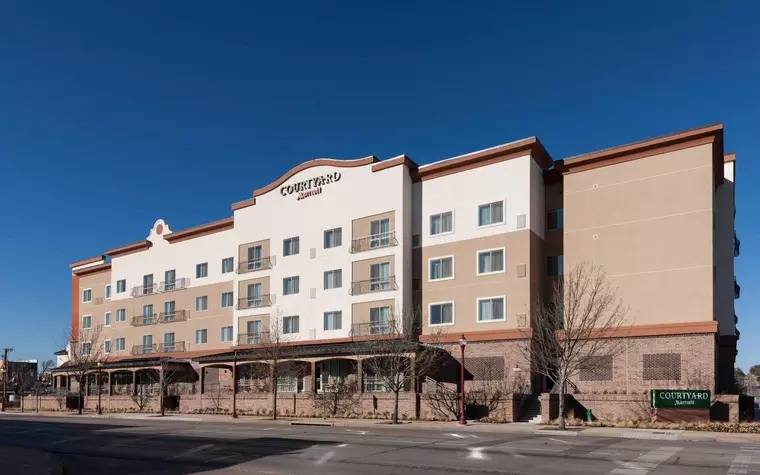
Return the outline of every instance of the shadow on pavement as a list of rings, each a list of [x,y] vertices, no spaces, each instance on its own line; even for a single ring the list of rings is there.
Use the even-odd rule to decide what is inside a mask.
[[[335,441],[319,441],[269,436],[252,428],[250,433],[242,432],[234,438],[220,438],[213,435],[181,434],[181,428],[169,428],[113,423],[108,424],[55,421],[0,420],[0,446],[17,447],[42,451],[57,457],[63,463],[65,475],[90,474],[124,475],[144,472],[184,475],[225,468],[246,463],[252,468],[256,465],[249,462],[266,457],[296,455],[313,448],[334,446],[339,443]],[[321,451],[314,451],[313,459],[317,459]],[[199,427],[193,424],[186,430]]]

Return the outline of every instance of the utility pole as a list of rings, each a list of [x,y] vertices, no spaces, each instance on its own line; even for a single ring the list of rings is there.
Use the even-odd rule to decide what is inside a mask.
[[[0,412],[5,412],[6,408],[7,388],[7,380],[9,368],[8,361],[8,353],[13,351],[13,348],[3,348],[3,370],[2,374],[3,380],[2,403],[0,410]]]

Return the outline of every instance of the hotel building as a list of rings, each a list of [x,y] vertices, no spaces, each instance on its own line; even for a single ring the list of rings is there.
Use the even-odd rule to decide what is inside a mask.
[[[572,378],[577,393],[600,388],[630,393],[657,387],[696,387],[722,391],[731,389],[738,336],[733,300],[740,296],[733,269],[739,247],[734,228],[735,157],[724,153],[722,124],[554,161],[535,136],[422,166],[403,155],[382,161],[373,156],[355,160],[315,159],[294,167],[275,181],[255,190],[251,198],[233,204],[231,217],[189,229],[173,230],[168,222],[158,218],[143,239],[72,264],[72,335],[98,328],[108,358],[102,370],[110,375],[108,395],[125,372],[128,385],[142,368],[154,366],[158,354],[186,360],[201,382],[222,381],[236,351],[256,347],[274,317],[294,346],[301,348],[307,375],[280,388],[281,392],[303,393],[318,390],[324,375],[343,376],[352,369],[340,362],[360,359],[346,349],[350,342],[379,333],[398,315],[415,315],[421,343],[442,330],[453,348],[462,333],[468,338],[466,370],[476,380],[488,365],[500,379],[531,368],[516,349],[527,342],[534,305],[563,271],[584,260],[603,266],[630,311],[618,337],[626,338],[625,351]],[[546,391],[546,381],[534,375],[528,379],[534,392]],[[410,411],[421,412],[419,398],[410,398]],[[57,384],[66,386],[63,365]],[[364,392],[376,389],[365,382]]]

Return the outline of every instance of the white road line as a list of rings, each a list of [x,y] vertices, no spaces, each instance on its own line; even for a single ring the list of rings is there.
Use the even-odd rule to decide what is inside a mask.
[[[345,447],[349,444],[342,443],[344,444],[340,444],[336,447],[343,448]]]
[[[556,442],[560,442],[560,443],[573,445],[573,444],[567,441],[559,439],[553,438],[548,438],[548,440],[551,440]]]
[[[514,457],[522,459],[527,458],[526,456],[518,453],[515,453],[511,455],[515,456]]]
[[[674,456],[684,448],[681,447],[663,447],[651,451],[638,457],[630,462],[615,462],[623,466],[613,469],[609,474],[618,475],[644,475],[651,471],[670,458]]]
[[[450,433],[452,434],[448,434],[450,435],[457,438],[465,438],[465,436],[458,434],[454,433]]]
[[[48,447],[51,446],[58,445],[75,441],[80,440],[86,439],[86,437],[84,436],[76,436],[78,437],[74,437],[63,439],[46,444],[44,445]]]
[[[467,457],[469,459],[490,460],[490,456],[483,453],[484,447],[473,447],[468,449],[469,453]]]
[[[166,460],[172,460],[180,458],[189,456],[203,451],[212,448],[215,444],[204,444],[206,445],[201,445],[185,451],[169,458]]]
[[[760,463],[760,460],[753,460],[753,457],[760,458],[760,446],[754,445],[740,447],[740,450],[735,457],[728,471],[728,475],[742,475],[747,474],[750,464],[756,464]]]
[[[361,435],[365,435],[369,432],[365,431],[355,430],[350,429],[346,429],[347,432],[356,432],[360,434]]]
[[[224,455],[204,461],[204,463],[208,463],[223,460],[242,455],[243,454],[232,453],[234,454],[228,454]]]
[[[320,465],[325,463],[326,462],[335,455],[335,452],[331,451],[330,451],[321,456],[315,463],[316,465]]]

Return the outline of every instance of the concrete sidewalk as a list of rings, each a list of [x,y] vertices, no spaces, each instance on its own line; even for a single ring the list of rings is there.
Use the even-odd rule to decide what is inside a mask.
[[[36,413],[4,412],[0,416],[23,416],[31,418],[40,417],[95,420],[99,419],[168,422],[191,422],[245,425],[266,425],[323,426],[360,429],[429,430],[454,432],[495,433],[520,433],[524,434],[568,437],[584,436],[652,440],[693,441],[735,443],[751,443],[760,444],[760,434],[735,433],[658,429],[643,429],[596,427],[569,427],[564,431],[559,431],[553,426],[523,423],[510,423],[500,424],[471,422],[463,426],[456,422],[404,421],[397,425],[392,425],[386,420],[348,419],[290,418],[282,418],[275,421],[265,417],[241,416],[235,419],[228,415],[207,415],[168,414],[162,417],[156,414],[108,413],[101,415],[86,413],[80,416],[75,413],[63,412],[44,412]]]
[[[63,475],[63,470],[62,465],[52,456],[46,453],[40,451],[4,446],[0,446],[0,474],[39,475]]]

